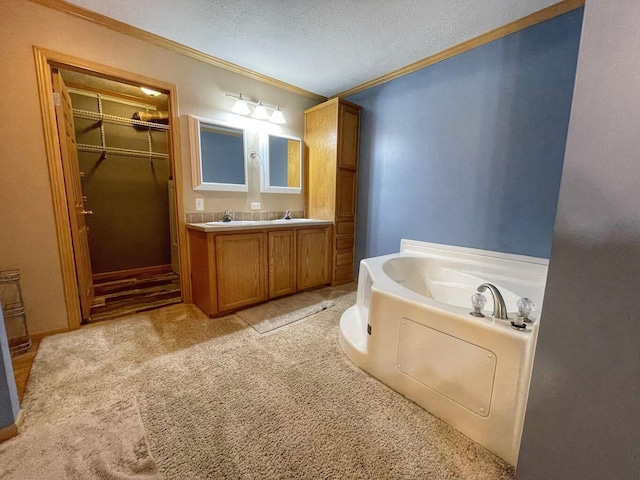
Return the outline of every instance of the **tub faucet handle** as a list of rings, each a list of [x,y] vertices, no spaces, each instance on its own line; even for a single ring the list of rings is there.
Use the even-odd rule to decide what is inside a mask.
[[[530,298],[522,297],[517,302],[518,313],[518,317],[522,318],[523,322],[528,323],[533,323],[528,317],[532,311],[534,311],[535,304]]]
[[[476,293],[471,296],[471,300],[472,306],[474,310],[469,314],[475,317],[483,318],[486,316],[482,312],[487,300],[485,296],[480,293]]]

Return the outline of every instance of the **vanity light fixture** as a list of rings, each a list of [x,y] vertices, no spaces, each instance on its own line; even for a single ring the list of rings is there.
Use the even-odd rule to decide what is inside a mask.
[[[242,94],[236,95],[227,93],[226,96],[236,99],[236,101],[231,111],[238,114],[245,115],[250,115],[254,118],[262,120],[268,120],[273,123],[280,124],[285,124],[286,122],[282,111],[278,105],[276,106],[265,104],[260,100],[259,102],[255,102],[245,99]],[[250,105],[255,107],[252,115],[249,106]],[[271,116],[269,115],[268,110],[273,110]]]

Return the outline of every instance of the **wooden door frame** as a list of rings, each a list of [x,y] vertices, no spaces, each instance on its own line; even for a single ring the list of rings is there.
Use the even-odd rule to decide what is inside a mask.
[[[51,68],[54,67],[76,71],[134,85],[144,85],[168,94],[168,105],[170,118],[169,145],[171,170],[175,187],[175,213],[178,232],[178,242],[180,281],[183,302],[191,303],[191,283],[190,279],[183,196],[183,175],[181,158],[177,95],[177,89],[175,85],[65,54],[34,46],[36,73],[49,174],[64,294],[69,330],[79,329],[82,321],[80,308],[76,269],[71,236],[71,228],[67,203],[62,160],[52,92],[52,83]]]

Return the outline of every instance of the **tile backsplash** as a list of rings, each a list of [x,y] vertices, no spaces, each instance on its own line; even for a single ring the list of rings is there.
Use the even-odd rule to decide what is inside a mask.
[[[252,220],[256,221],[261,220],[273,220],[283,218],[285,214],[285,211],[245,211],[241,212],[232,212],[234,220]],[[219,221],[223,219],[224,212],[189,212],[185,213],[185,223],[197,223]],[[304,211],[290,211],[292,218],[304,218]]]

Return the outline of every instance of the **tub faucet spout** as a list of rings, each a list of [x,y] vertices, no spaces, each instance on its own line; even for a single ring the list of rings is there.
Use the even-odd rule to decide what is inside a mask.
[[[487,290],[491,292],[493,299],[494,304],[493,317],[501,319],[508,319],[507,310],[503,297],[500,292],[496,286],[490,283],[484,283],[477,287],[477,291],[481,293]]]

